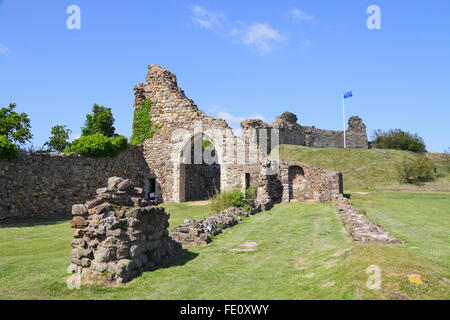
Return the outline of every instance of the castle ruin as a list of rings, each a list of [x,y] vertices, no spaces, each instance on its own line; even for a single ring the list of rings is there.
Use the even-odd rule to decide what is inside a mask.
[[[149,65],[145,82],[135,86],[134,108],[140,108],[146,99],[151,99],[151,122],[157,129],[152,137],[147,139],[138,147],[131,146],[116,158],[92,159],[73,154],[61,155],[22,153],[17,160],[0,162],[0,218],[57,214],[69,214],[74,201],[80,203],[91,199],[99,185],[106,183],[108,177],[117,176],[129,178],[142,187],[145,194],[154,193],[160,202],[180,202],[204,199],[219,191],[238,187],[244,192],[250,187],[256,188],[258,205],[263,209],[269,209],[275,203],[297,200],[323,202],[330,202],[334,195],[343,193],[342,176],[339,172],[321,169],[302,162],[286,162],[278,159],[278,144],[291,144],[314,147],[343,147],[343,132],[323,130],[298,124],[296,114],[285,112],[270,125],[260,120],[246,120],[241,123],[242,131],[241,136],[235,136],[225,120],[206,115],[184,93],[178,86],[176,76],[168,70],[156,65]],[[361,119],[357,117],[350,117],[347,135],[348,147],[368,148],[366,129]],[[214,146],[203,150],[202,143],[206,139]]]

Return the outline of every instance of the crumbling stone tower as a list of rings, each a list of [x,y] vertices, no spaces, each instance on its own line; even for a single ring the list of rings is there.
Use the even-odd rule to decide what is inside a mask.
[[[135,108],[139,108],[142,103],[148,98],[152,101],[151,110],[152,124],[158,128],[152,138],[147,139],[143,143],[144,157],[155,175],[149,180],[156,179],[156,192],[159,200],[174,202],[187,200],[186,183],[190,181],[189,174],[201,173],[202,168],[192,168],[194,158],[187,164],[183,162],[189,153],[192,140],[207,137],[214,145],[220,167],[220,184],[222,189],[233,184],[232,175],[227,174],[233,169],[230,165],[233,154],[225,154],[226,144],[237,143],[231,129],[224,120],[208,116],[196,106],[192,100],[186,97],[183,91],[178,87],[176,77],[173,73],[156,65],[149,65],[146,82],[135,86]],[[214,133],[216,129],[226,133],[225,137]]]

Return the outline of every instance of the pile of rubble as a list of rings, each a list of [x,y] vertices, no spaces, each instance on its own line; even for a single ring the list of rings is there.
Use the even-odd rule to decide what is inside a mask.
[[[352,205],[351,201],[340,194],[334,196],[333,203],[340,219],[343,223],[345,227],[352,237],[355,242],[377,242],[387,244],[403,244],[400,240],[391,235],[388,231],[381,227],[365,216],[365,212],[360,212],[357,208]]]
[[[97,198],[82,204],[77,204],[72,207],[72,214],[71,227],[75,228],[74,239],[71,243],[73,249],[71,255],[72,259],[69,268],[71,272],[80,277],[81,283],[89,283],[108,282],[119,284],[132,280],[144,271],[151,270],[164,263],[182,251],[181,245],[170,238],[167,229],[169,225],[168,220],[170,216],[162,207],[150,205],[149,201],[145,199],[141,188],[135,188],[133,182],[117,177],[108,178],[108,186],[97,190]]]
[[[252,207],[251,213],[240,207],[231,207],[215,215],[200,221],[192,220],[186,220],[184,224],[172,228],[170,235],[173,239],[179,242],[184,246],[203,246],[211,242],[211,237],[221,233],[225,229],[229,228],[235,225],[251,214],[258,212],[258,208]]]

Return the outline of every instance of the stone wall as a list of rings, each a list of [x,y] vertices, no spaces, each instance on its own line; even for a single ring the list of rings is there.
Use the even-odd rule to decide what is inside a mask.
[[[178,87],[176,77],[173,73],[156,65],[149,65],[146,82],[135,86],[135,108],[139,108],[141,103],[148,98],[152,101],[151,110],[152,124],[159,127],[152,138],[146,139],[143,143],[144,157],[156,176],[161,188],[157,189],[157,196],[160,201],[169,202],[185,201],[186,197],[185,188],[186,177],[182,161],[182,152],[186,144],[190,145],[192,137],[198,133],[203,133],[215,128],[226,129],[231,133],[231,129],[224,120],[208,116],[196,106],[194,102],[185,96],[184,92]],[[226,167],[221,167],[221,186],[226,186]],[[217,150],[223,142],[210,137]],[[219,155],[219,164],[221,164],[221,159]]]
[[[251,214],[243,209],[244,208],[231,207],[215,215],[199,221],[193,220],[186,221],[183,224],[172,228],[170,235],[173,239],[185,246],[205,246],[211,242],[211,236],[215,236],[221,233],[226,229],[231,227],[243,220],[243,217],[247,217]],[[252,207],[252,214],[256,213],[258,209]]]
[[[74,154],[64,155],[58,155],[31,153],[21,153],[16,160],[0,162],[0,219],[20,217],[49,216],[47,215],[70,216],[72,202],[83,202],[93,197],[98,186],[106,183],[108,177],[117,175],[126,177],[143,184],[152,174],[143,157],[141,148],[130,146],[128,150],[124,151],[115,158],[88,158]]]
[[[145,83],[135,85],[135,108],[139,108],[146,99],[150,99],[152,103],[150,112],[153,125],[158,128],[152,138],[147,139],[143,142],[144,158],[155,175],[160,187],[156,192],[159,200],[165,202],[181,202],[201,196],[205,193],[194,186],[202,185],[202,174],[192,174],[202,162],[193,162],[192,151],[193,141],[200,141],[205,138],[211,141],[215,149],[217,163],[220,167],[220,190],[228,190],[238,186],[244,191],[248,176],[252,186],[258,187],[261,183],[270,185],[269,190],[259,192],[264,197],[269,194],[271,201],[279,202],[286,198],[282,190],[281,181],[270,177],[277,174],[277,168],[264,167],[267,155],[281,143],[303,144],[312,139],[310,135],[305,135],[303,127],[296,123],[297,117],[290,113],[284,113],[270,126],[259,120],[244,121],[241,125],[243,129],[241,137],[235,136],[229,126],[224,120],[208,116],[195,105],[178,86],[176,76],[169,71],[156,65],[149,65]],[[333,146],[338,144],[333,136],[328,139],[332,142],[326,142],[325,134],[321,134],[320,139],[313,139],[315,145],[319,144]],[[352,117],[349,136],[353,136],[353,128],[362,132],[363,123]],[[353,138],[348,140],[351,146],[360,144],[358,138]],[[309,188],[323,188],[312,179]],[[306,198],[318,198],[307,193]],[[302,133],[298,135],[294,134],[296,130]],[[330,201],[320,199],[317,201]]]
[[[342,176],[340,172],[322,169],[303,162],[290,162],[280,161],[277,163],[271,163],[272,166],[278,167],[278,172],[274,175],[265,175],[261,174],[260,177],[257,192],[257,201],[263,210],[269,210],[275,203],[295,201],[308,201],[320,203],[325,203],[332,202],[335,196],[343,193]]]
[[[260,129],[260,128],[271,129],[279,129],[280,144],[289,144],[320,148],[343,148],[344,144],[343,131],[337,131],[318,129],[313,126],[302,126],[297,123],[297,116],[290,112],[285,112],[281,115],[276,117],[276,120],[270,125],[267,124],[260,120],[246,120],[240,124],[244,132],[250,127]],[[360,117],[353,116],[348,119],[348,128],[346,132],[346,143],[348,148],[367,148],[369,147],[365,125]]]
[[[365,215],[365,212],[362,212],[352,205],[350,200],[341,195],[334,195],[333,199],[333,203],[340,219],[348,232],[352,237],[355,242],[376,242],[386,244],[403,244],[400,240],[391,235],[388,231],[381,226],[376,224]]]
[[[97,197],[83,204],[77,204],[72,207],[73,218],[70,226],[75,229],[74,234],[74,239],[71,243],[72,251],[69,269],[80,283],[108,283],[119,284],[127,282],[138,276],[144,271],[153,270],[176,255],[182,252],[181,244],[171,239],[168,234],[168,220],[170,216],[162,207],[150,205],[149,201],[145,199],[142,188],[136,188],[131,180],[114,177],[108,179],[108,187],[97,189]]]

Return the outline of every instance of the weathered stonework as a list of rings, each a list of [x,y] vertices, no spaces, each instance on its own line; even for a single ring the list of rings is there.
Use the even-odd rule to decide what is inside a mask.
[[[241,127],[245,130],[250,126],[257,129],[261,128],[272,129],[279,129],[280,144],[289,144],[320,148],[344,148],[343,131],[337,131],[317,129],[313,126],[302,126],[297,123],[297,116],[290,112],[285,112],[281,115],[276,117],[276,120],[270,125],[267,124],[260,120],[247,120],[241,123]],[[348,119],[348,128],[346,132],[346,143],[348,148],[367,148],[369,147],[365,125],[360,117],[353,116]]]
[[[378,225],[368,218],[355,207],[352,204],[350,200],[340,195],[335,195],[333,198],[333,203],[340,219],[355,242],[377,242],[385,244],[402,244],[401,241],[393,236],[386,230],[382,227]]]
[[[273,199],[277,185],[289,183],[285,181],[279,182],[267,176],[284,175],[276,166],[265,166],[267,155],[279,145],[278,130],[296,121],[296,115],[286,114],[276,122],[274,127],[269,126],[260,120],[249,120],[242,123],[242,137],[235,136],[230,128],[224,120],[208,116],[195,105],[178,86],[175,75],[169,71],[156,65],[150,65],[145,83],[135,85],[135,108],[139,108],[146,99],[152,100],[151,112],[152,124],[159,128],[153,136],[143,142],[144,157],[158,181],[157,196],[160,201],[169,202],[181,202],[203,196],[208,192],[196,189],[196,184],[202,183],[200,177],[206,181],[212,170],[205,168],[202,160],[193,165],[194,142],[206,138],[212,142],[215,148],[216,170],[216,186],[220,186],[220,191],[238,187],[244,190],[249,186],[258,187],[264,179],[269,186],[270,192],[262,191],[266,187],[261,186],[260,197],[273,197],[269,199],[258,200],[265,209],[264,203],[276,202],[290,201],[281,188],[280,195]],[[309,193],[304,198],[320,201],[331,201],[330,196],[323,196],[326,192],[311,174],[308,165],[308,176],[306,189]],[[314,196],[312,189],[320,188]],[[316,176],[326,172],[318,170]],[[334,192],[339,192],[339,187],[334,187]],[[211,191],[211,186],[204,188]],[[203,150],[197,150],[201,154]]]
[[[183,224],[172,228],[170,235],[173,239],[185,246],[204,246],[211,242],[211,237],[220,234],[224,230],[237,224],[244,219],[242,217],[247,217],[251,214],[243,209],[244,208],[231,207],[214,216],[209,217],[203,220],[198,221],[194,220],[188,220]],[[253,210],[252,213],[256,213],[257,210]]]
[[[168,220],[170,216],[162,207],[151,205],[144,197],[142,188],[136,188],[133,182],[117,177],[108,178],[108,186],[97,190],[97,198],[82,204],[77,204],[72,207],[72,214],[71,227],[75,229],[74,234],[74,239],[71,243],[72,251],[71,255],[72,259],[69,269],[81,283],[108,283],[119,284],[127,282],[138,276],[144,271],[152,270],[182,252],[181,245],[169,237],[167,229],[169,225]]]
[[[108,177],[117,175],[126,177],[136,181],[141,185],[152,174],[143,157],[141,148],[131,146],[115,158],[89,158],[74,154],[62,155],[57,155],[33,153],[22,153],[16,160],[0,162],[0,218],[30,217],[54,215],[70,217],[70,207],[75,202],[83,202],[93,197],[98,186],[106,183]]]

